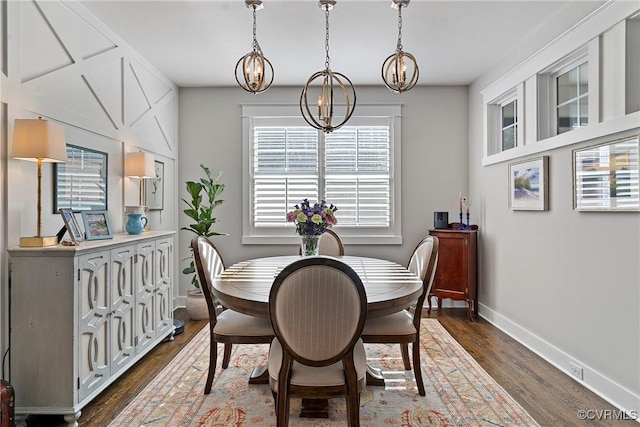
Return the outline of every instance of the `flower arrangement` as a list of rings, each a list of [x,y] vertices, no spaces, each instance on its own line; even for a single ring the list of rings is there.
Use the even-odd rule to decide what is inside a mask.
[[[294,210],[288,212],[286,216],[287,222],[295,222],[296,226],[296,232],[302,236],[318,236],[322,234],[328,229],[332,228],[337,222],[334,213],[339,209],[332,204],[327,205],[325,200],[311,205],[308,199],[304,199],[300,204],[296,204]]]

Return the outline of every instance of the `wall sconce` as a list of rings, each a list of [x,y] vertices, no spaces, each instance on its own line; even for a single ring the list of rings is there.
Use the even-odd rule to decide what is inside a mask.
[[[13,141],[11,153],[11,158],[37,162],[37,235],[32,237],[20,237],[20,247],[41,247],[57,245],[58,241],[57,236],[42,236],[41,196],[42,162],[53,163],[67,161],[67,154],[64,131],[62,126],[40,118],[36,119],[16,119],[14,122]]]
[[[141,151],[139,152],[126,153],[125,158],[125,176],[127,177],[139,179],[139,205],[143,207],[143,179],[155,178],[155,160],[153,155]]]

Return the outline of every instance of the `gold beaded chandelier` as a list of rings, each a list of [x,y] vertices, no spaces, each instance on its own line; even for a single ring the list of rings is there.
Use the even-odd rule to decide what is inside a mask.
[[[246,6],[253,9],[253,34],[252,51],[240,58],[237,63],[235,69],[235,78],[240,87],[249,92],[256,94],[266,91],[272,85],[274,74],[272,65],[269,60],[265,58],[256,37],[256,11],[263,8],[262,0],[245,0]]]
[[[329,12],[337,2],[334,0],[319,0],[319,7],[325,11],[326,32],[325,41],[325,69],[314,73],[308,80],[304,86],[300,98],[300,109],[303,117],[308,124],[314,128],[329,133],[343,126],[353,114],[356,102],[355,88],[349,79],[341,73],[333,72],[330,68],[329,45]],[[312,100],[311,105],[316,106],[315,100],[317,100],[317,116],[311,111],[309,100],[310,96]],[[334,122],[334,116],[342,117],[342,121],[336,124]],[[340,104],[336,103],[336,96],[340,96],[344,101]],[[313,86],[314,81],[322,82],[320,86]]]
[[[402,40],[402,8],[408,6],[410,0],[392,0],[392,7],[398,9],[398,35],[396,51],[385,60],[382,66],[382,78],[384,83],[387,88],[396,93],[400,93],[410,90],[416,85],[419,75],[419,69],[415,58],[412,54],[403,51]]]

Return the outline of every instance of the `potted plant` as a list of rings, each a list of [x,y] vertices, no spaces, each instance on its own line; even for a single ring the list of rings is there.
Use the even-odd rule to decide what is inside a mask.
[[[219,183],[222,172],[213,177],[208,167],[200,165],[205,175],[198,182],[192,181],[186,181],[186,188],[191,200],[182,199],[188,207],[182,211],[194,222],[180,229],[192,232],[198,236],[209,237],[222,234],[212,230],[213,225],[218,221],[213,215],[215,208],[222,204],[223,200],[219,198],[224,189],[224,184]],[[195,320],[201,320],[209,318],[205,299],[202,293],[195,269],[195,264],[193,256],[189,260],[189,266],[183,269],[183,273],[187,275],[192,274],[191,283],[195,288],[188,291],[186,305],[189,316]]]

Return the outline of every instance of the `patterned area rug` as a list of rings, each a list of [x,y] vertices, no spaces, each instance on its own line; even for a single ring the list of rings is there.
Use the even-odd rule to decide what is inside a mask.
[[[423,319],[421,341],[422,367],[427,395],[423,398],[418,395],[413,372],[404,370],[398,345],[367,345],[368,362],[374,367],[382,369],[386,383],[385,387],[368,386],[361,396],[361,426],[538,426],[534,419],[506,393],[449,334],[436,319]],[[248,378],[253,367],[266,363],[267,345],[234,345],[230,366],[223,371],[220,367],[223,346],[219,345],[218,367],[210,396],[203,395],[208,367],[208,327],[205,327],[175,358],[117,417],[109,426],[189,426],[194,427],[217,426],[275,426],[275,415],[272,395],[268,385],[249,385]],[[344,399],[330,399],[329,419],[298,418],[300,400],[292,399],[290,425],[301,426],[344,426],[346,409]]]

